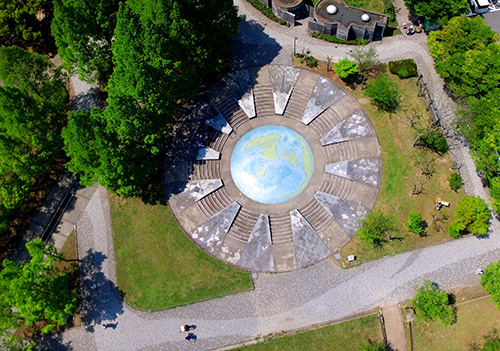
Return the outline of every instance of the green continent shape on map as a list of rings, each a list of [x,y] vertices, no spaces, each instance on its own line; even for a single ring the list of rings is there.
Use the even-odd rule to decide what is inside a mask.
[[[259,176],[263,178],[264,176],[265,178],[265,174],[266,174],[264,169],[262,168],[257,168],[257,172],[259,173]]]
[[[262,155],[264,159],[273,160],[277,159],[281,160],[285,160],[290,163],[290,166],[297,167],[297,157],[292,150],[282,150],[287,153],[283,158],[279,156],[277,150],[281,140],[281,136],[277,134],[268,134],[268,135],[256,138],[247,143],[244,149],[246,150],[255,147],[262,147]],[[262,177],[262,174],[259,170],[259,172]]]
[[[300,187],[295,192],[284,198],[278,200],[280,200],[285,199],[293,197],[304,189],[308,183],[312,175],[312,165],[313,161],[311,153],[309,151],[307,144],[300,138],[296,137],[296,140],[301,144],[302,152],[302,161],[303,169],[306,175],[306,178]]]

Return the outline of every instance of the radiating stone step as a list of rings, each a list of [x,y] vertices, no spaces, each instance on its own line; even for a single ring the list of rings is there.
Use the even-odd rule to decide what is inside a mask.
[[[317,117],[330,106],[341,98],[345,95],[345,91],[337,85],[328,79],[323,77],[320,77],[317,82],[311,97],[307,105],[306,109],[302,118],[302,123],[308,124]]]
[[[363,138],[376,136],[375,131],[368,117],[364,111],[361,109],[349,117],[338,124],[332,129],[320,140],[323,146],[352,140]]]
[[[271,240],[271,231],[270,227],[269,216],[265,214],[261,214],[256,222],[245,248],[237,265],[256,271],[263,271],[274,272],[274,264]]]
[[[283,115],[289,100],[291,94],[299,75],[300,71],[299,69],[292,66],[271,65],[269,69],[270,78],[273,92],[273,102],[274,100],[275,113],[279,115]]]

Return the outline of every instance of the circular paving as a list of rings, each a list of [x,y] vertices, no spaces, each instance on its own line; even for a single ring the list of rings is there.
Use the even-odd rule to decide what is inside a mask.
[[[273,204],[285,202],[299,195],[309,183],[313,172],[313,158],[311,149],[303,137],[291,129],[283,126],[265,125],[254,129],[244,135],[238,142],[232,152],[230,168],[233,180],[238,188],[243,194],[256,201],[265,204]]]
[[[320,261],[339,251],[359,229],[359,222],[374,205],[378,195],[382,166],[378,141],[369,117],[354,98],[334,82],[315,73],[290,66],[271,65],[258,69],[240,71],[224,78],[208,100],[194,114],[200,124],[189,141],[197,147],[196,156],[186,158],[174,167],[175,175],[166,175],[166,179],[181,178],[182,183],[169,198],[169,204],[176,218],[191,240],[208,253],[224,262],[254,271],[281,272],[305,267]]]

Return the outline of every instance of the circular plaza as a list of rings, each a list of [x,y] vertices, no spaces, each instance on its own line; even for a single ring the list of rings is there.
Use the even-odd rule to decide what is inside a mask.
[[[189,142],[196,147],[195,152],[187,155],[178,167],[182,184],[169,197],[170,207],[180,225],[194,243],[211,255],[229,264],[257,272],[281,272],[303,268],[318,262],[339,251],[359,229],[359,222],[374,205],[378,195],[382,168],[379,145],[372,123],[358,102],[336,83],[313,72],[290,66],[271,65],[260,68],[239,71],[224,78],[216,90],[196,111],[198,123]]]

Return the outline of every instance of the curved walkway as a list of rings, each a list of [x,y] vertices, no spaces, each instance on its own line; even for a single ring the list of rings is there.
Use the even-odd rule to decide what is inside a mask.
[[[494,218],[489,237],[482,239],[470,237],[424,248],[369,262],[348,270],[340,270],[328,260],[307,269],[281,274],[260,274],[255,281],[256,290],[161,312],[140,312],[122,303],[116,287],[116,275],[107,191],[99,187],[78,224],[78,250],[88,277],[81,280],[84,299],[84,327],[72,329],[51,340],[50,349],[71,348],[78,350],[207,350],[254,339],[255,337],[283,330],[291,330],[345,318],[371,309],[410,298],[414,295],[413,287],[426,279],[434,281],[445,289],[477,283],[479,279],[474,270],[500,259],[499,222]],[[305,46],[318,58],[325,59],[328,54],[336,59],[346,56],[351,47],[329,44],[314,40],[300,32],[301,28],[284,28],[268,21],[242,0],[234,0],[247,20],[242,25],[240,40],[254,48],[269,49],[274,42],[274,56],[266,59],[265,54],[250,57],[256,61],[271,59],[273,63],[286,63],[293,48],[293,36],[298,35],[298,47]],[[454,104],[442,91],[443,83],[434,71],[432,61],[426,50],[425,42],[419,37],[398,36],[375,44],[383,61],[410,57],[416,60],[443,118],[443,123],[448,130],[453,117]],[[462,166],[461,171],[466,183],[466,193],[487,197],[487,192],[482,187],[466,149],[457,138],[452,151],[455,161]],[[178,326],[185,323],[197,325],[198,342],[188,344],[177,330]],[[114,328],[104,329],[99,326],[105,321],[113,324]],[[97,283],[99,289],[90,291],[90,281]],[[252,30],[263,28],[259,35],[252,37]],[[244,66],[246,58],[234,60]],[[264,27],[257,24],[254,19],[264,23]],[[256,41],[260,37],[265,43]]]

